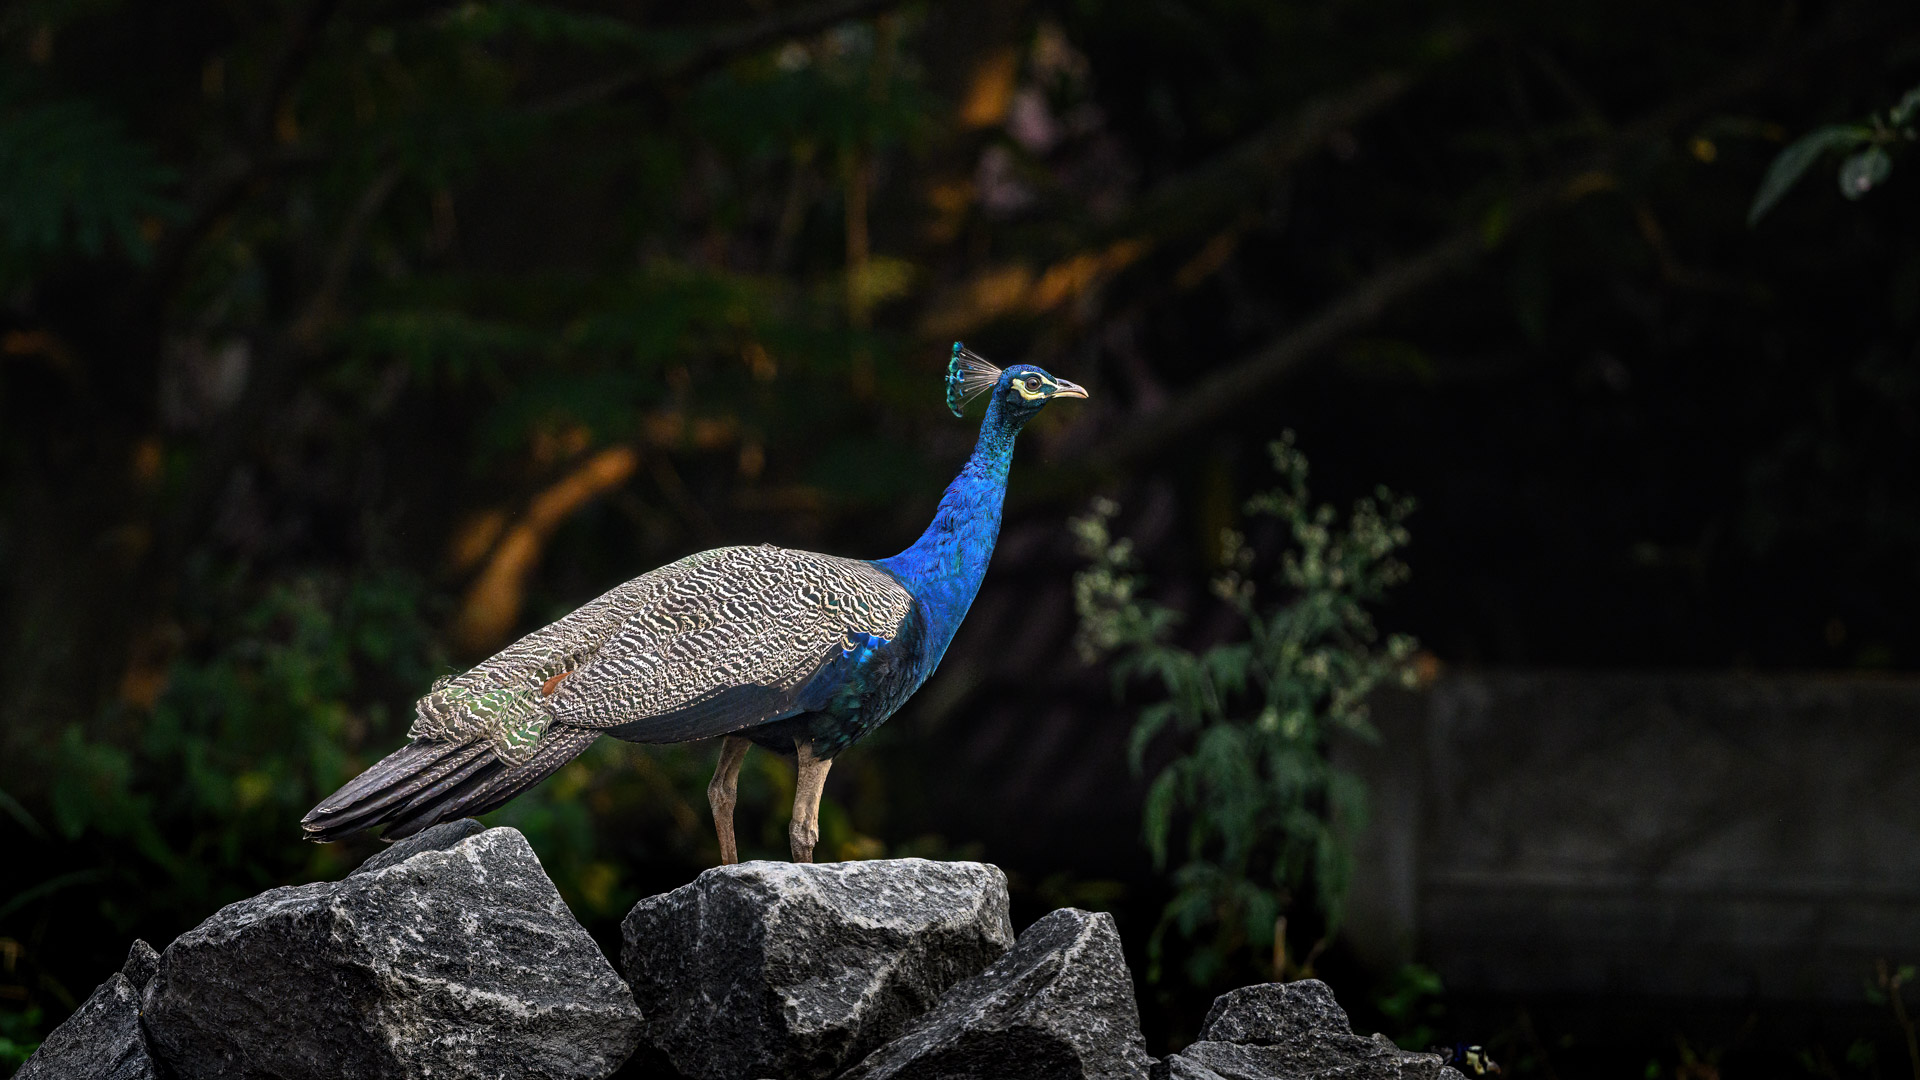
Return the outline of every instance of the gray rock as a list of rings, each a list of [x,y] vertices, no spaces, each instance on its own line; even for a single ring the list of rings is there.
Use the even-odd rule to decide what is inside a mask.
[[[981,974],[954,987],[933,1011],[914,1022],[903,1035],[866,1057],[842,1080],[1145,1080],[1149,1070],[1131,981],[1111,916],[1061,908],[1037,921],[1021,935],[1013,950]]]
[[[493,829],[341,880],[277,889],[227,907],[168,946],[144,995],[144,1021],[156,1058],[188,1080],[268,1076],[281,1078],[490,1077],[604,1077],[629,1056],[639,1038],[639,1014],[625,987],[587,933],[574,921],[525,840],[515,829]]]
[[[709,869],[687,886],[637,903],[623,923],[622,966],[645,1018],[645,1041],[695,1080],[727,1080],[770,1075],[795,1080],[818,1080],[833,1075],[896,1035],[958,981],[982,971],[1013,945],[1005,875],[997,868],[977,863],[905,859],[827,864],[752,862]]]
[[[121,970],[136,990],[143,990],[157,970],[158,964],[158,954],[150,944],[142,939],[135,939]]]
[[[1248,1045],[1211,1041],[1196,1042],[1169,1059],[1169,1080],[1444,1080],[1458,1080],[1458,1074],[1445,1066],[1442,1056],[1402,1051],[1387,1041],[1322,1031],[1310,1031],[1281,1045]]]
[[[154,1080],[159,1075],[140,1028],[140,995],[126,976],[117,972],[103,982],[69,1019],[56,1028],[14,1075],[15,1080]]]
[[[1353,1034],[1349,1019],[1325,984],[1315,979],[1287,983],[1267,983],[1231,991],[1216,999],[1201,1029],[1201,1040],[1156,1065],[1154,1080],[1441,1080],[1458,1080],[1439,1055],[1404,1052],[1381,1034],[1366,1039]]]
[[[1223,1080],[1218,1074],[1196,1062],[1175,1054],[1154,1062],[1149,1073],[1149,1080]]]
[[[1202,1026],[1198,1039],[1252,1045],[1271,1045],[1291,1040],[1313,1030],[1352,1035],[1349,1019],[1324,981],[1310,979],[1286,983],[1265,983],[1229,991],[1216,998]]]
[[[450,849],[461,841],[485,831],[485,826],[472,818],[463,818],[455,821],[439,823],[403,840],[399,841],[370,857],[347,876],[351,877],[384,869],[422,852]]]

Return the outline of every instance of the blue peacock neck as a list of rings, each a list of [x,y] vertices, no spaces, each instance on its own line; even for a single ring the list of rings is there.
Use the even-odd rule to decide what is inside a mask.
[[[991,396],[976,448],[942,497],[931,524],[916,542],[898,555],[877,562],[902,579],[924,608],[928,621],[928,673],[938,662],[966,614],[982,582],[997,539],[1015,438],[1029,417],[1004,407],[1005,396],[997,393]]]

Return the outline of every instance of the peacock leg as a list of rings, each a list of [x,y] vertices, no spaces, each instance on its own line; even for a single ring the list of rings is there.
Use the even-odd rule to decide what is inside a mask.
[[[790,831],[793,862],[811,864],[814,846],[818,840],[818,807],[831,761],[815,756],[808,740],[803,738],[796,741],[797,770],[795,799]]]
[[[747,738],[728,735],[722,741],[718,766],[708,789],[708,796],[718,838],[722,865],[738,862],[738,856],[734,828],[734,812],[737,800],[737,780],[743,759],[751,743]]]

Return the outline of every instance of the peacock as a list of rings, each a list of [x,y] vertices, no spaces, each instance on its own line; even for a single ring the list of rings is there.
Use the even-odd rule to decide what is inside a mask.
[[[320,843],[384,825],[383,840],[398,840],[433,825],[497,808],[559,769],[603,735],[649,745],[721,737],[718,766],[708,790],[722,863],[737,862],[733,817],[741,761],[753,744],[796,758],[797,776],[790,836],[793,861],[810,863],[818,835],[818,805],[832,759],[893,714],[934,672],[981,586],[995,544],[1016,436],[1052,399],[1088,397],[1084,388],[1030,364],[999,368],[955,341],[946,378],[946,403],[956,417],[981,394],[990,395],[977,444],[918,541],[891,558],[867,561],[764,545],[725,547],[693,554],[618,586],[564,617],[521,638],[467,672],[439,680],[418,703],[408,742],[318,804],[301,820],[306,837]]]

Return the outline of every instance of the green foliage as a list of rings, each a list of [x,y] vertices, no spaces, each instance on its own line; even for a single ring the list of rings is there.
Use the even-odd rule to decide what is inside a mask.
[[[1914,983],[1920,971],[1915,965],[1890,965],[1883,959],[1877,963],[1875,980],[1867,985],[1865,995],[1868,1003],[1888,1009],[1903,1041],[1915,1080],[1920,1080],[1920,1028],[1906,1001],[1906,988]],[[1850,1051],[1849,1062],[1854,1057]],[[1873,1064],[1870,1057],[1867,1064]]]
[[[86,101],[66,100],[27,104],[0,85],[0,260],[0,273],[15,263],[15,273],[38,260],[70,250],[96,257],[112,246],[138,261],[151,257],[147,229],[178,215],[179,207],[166,192],[176,179],[174,172],[160,164],[150,148],[128,138],[116,119]]]
[[[550,5],[520,2],[516,0],[500,0],[490,3],[469,2],[459,5],[440,17],[441,26],[452,36],[488,41],[517,39],[545,44],[561,43],[598,49],[633,48],[646,42],[649,38],[630,23],[614,18],[570,11]]]
[[[1422,964],[1410,963],[1395,969],[1373,996],[1373,1005],[1388,1022],[1394,1041],[1404,1049],[1424,1051],[1439,1042],[1438,1025],[1445,1013],[1443,983],[1438,973]]]
[[[931,131],[930,117],[940,104],[923,90],[916,67],[895,55],[898,45],[875,34],[871,27],[855,23],[810,48],[797,44],[728,71],[706,82],[692,104],[693,114],[733,151],[753,155],[798,152],[803,158],[818,149],[837,151],[907,145],[922,140]]]
[[[20,1012],[0,1010],[0,1068],[16,1068],[23,1063],[39,1045],[41,1030],[42,1010],[37,1007],[30,1007]]]
[[[0,984],[2,1037],[31,1042],[116,964],[133,932],[162,943],[227,899],[343,871],[375,842],[306,846],[293,823],[319,793],[398,744],[410,704],[457,656],[448,629],[504,547],[520,546],[509,636],[564,613],[613,582],[701,547],[758,539],[851,554],[882,553],[917,530],[969,433],[927,420],[953,335],[1096,384],[1096,426],[1125,430],[1137,363],[1175,398],[1303,325],[1269,298],[1382,310],[1351,288],[1469,220],[1518,251],[1459,266],[1460,286],[1389,301],[1394,316],[1327,373],[1315,420],[1384,454],[1410,443],[1440,475],[1465,466],[1436,416],[1501,437],[1543,415],[1654,438],[1677,405],[1706,425],[1639,457],[1691,471],[1662,486],[1615,468],[1572,486],[1497,475],[1511,490],[1579,491],[1553,512],[1715,488],[1727,462],[1750,465],[1755,526],[1785,551],[1833,550],[1822,571],[1907,582],[1912,516],[1902,443],[1919,261],[1899,228],[1863,229],[1748,266],[1723,220],[1764,163],[1639,153],[1628,133],[1708,99],[1726,74],[1778,55],[1779,25],[1726,4],[1671,10],[1496,7],[1439,17],[1411,6],[1342,10],[1221,0],[1042,5],[977,26],[939,5],[903,5],[821,22],[817,0],[682,7],[478,0],[436,6],[21,0],[0,13],[0,790],[0,837],[13,857],[0,896],[0,947],[23,950]],[[1170,690],[1140,760],[1195,759],[1157,792],[1162,865],[1194,868],[1193,926],[1238,928],[1232,962],[1257,966],[1270,909],[1299,912],[1337,877],[1309,840],[1350,798],[1299,761],[1298,845],[1254,845],[1241,875],[1215,832],[1188,858],[1189,824],[1255,814],[1220,784],[1275,783],[1262,671],[1252,634],[1167,675],[1228,696],[1229,731],[1184,726]],[[712,859],[704,747],[639,750],[607,741],[493,818],[525,829],[569,904],[602,935],[633,896],[677,885]],[[950,855],[992,833],[898,843],[898,834],[954,828],[954,811],[900,778],[955,767],[925,750],[935,707],[1029,709],[1050,649],[1004,655],[1002,634],[962,634],[929,695],[834,774],[859,799],[822,808],[823,850]],[[1537,614],[1490,595],[1487,620],[1545,630],[1581,660],[1746,654],[1655,604],[1626,605],[1686,642],[1577,617],[1555,592]],[[1763,100],[1786,116],[1845,115],[1908,60],[1855,41],[1856,62],[1778,65]],[[1705,410],[1646,379],[1580,404],[1470,392],[1492,419],[1431,405],[1465,374],[1515,387],[1587,386],[1601,372],[1676,371],[1658,385],[1733,388]],[[781,857],[792,770],[759,754],[742,779],[741,840],[751,854]],[[1016,477],[1019,499],[1075,497],[1069,415],[1044,417]],[[615,443],[638,461],[629,478],[543,521],[536,544],[513,528]],[[1152,921],[1113,888],[1068,865],[1036,870],[1028,894]],[[1517,198],[1541,176],[1598,159],[1622,164],[1531,224]],[[1595,529],[1589,571],[1553,577],[1617,592],[1616,552],[1643,538]],[[1729,586],[1726,542],[1702,548],[1702,595],[1823,596]],[[1115,610],[1136,638],[1171,641],[1171,612]],[[1692,496],[1609,521],[1672,521],[1679,552]],[[1386,74],[1409,90],[1356,108],[1355,92]],[[1190,453],[1154,455],[1151,470],[1190,482]],[[1889,317],[1835,319],[1878,296],[1891,275]],[[1805,607],[1732,623],[1817,627]],[[378,625],[397,643],[386,658],[355,636]],[[1019,575],[999,568],[975,620]],[[1877,187],[1886,163],[1870,156],[1852,167]],[[1323,702],[1313,724],[1343,731]]]
[[[99,589],[51,601],[62,611],[96,603],[112,615],[55,628],[21,613],[6,641],[100,660],[77,681],[41,662],[0,729],[0,817],[17,869],[0,892],[0,946],[19,948],[19,970],[0,973],[0,1013],[17,1043],[72,1008],[135,932],[163,941],[226,902],[272,886],[338,875],[372,848],[372,839],[319,847],[301,841],[296,822],[318,798],[401,742],[410,703],[449,667],[446,628],[477,567],[440,562],[450,532],[478,516],[510,520],[594,451],[623,442],[642,452],[640,479],[552,536],[554,577],[529,581],[517,607],[520,627],[560,615],[609,583],[703,545],[744,537],[795,540],[750,507],[762,472],[776,505],[818,508],[822,483],[846,502],[885,505],[906,490],[938,491],[917,454],[870,455],[871,426],[894,395],[938,403],[935,372],[897,363],[896,337],[848,326],[841,187],[877,153],[912,153],[940,104],[921,91],[912,17],[825,27],[753,48],[735,46],[727,22],[619,18],[567,5],[498,0],[421,13],[334,9],[295,47],[296,18],[182,18],[229,29],[140,49],[123,76],[102,80],[87,59],[122,36],[94,5],[45,4],[0,15],[0,281],[9,295],[0,396],[49,372],[86,394],[121,377],[147,404],[102,426],[125,423],[108,479],[46,479],[46,489],[106,507],[133,555],[96,575]],[[641,752],[609,740],[495,817],[526,832],[575,913],[602,931],[643,891],[674,886],[712,858],[704,746]],[[752,855],[783,855],[791,770],[769,756],[742,778],[743,847]],[[751,237],[767,191],[790,181],[797,195],[783,242],[802,271],[730,255],[730,229]],[[77,276],[112,311],[57,327],[39,306],[56,271]],[[262,413],[196,398],[225,352],[242,357],[235,387],[269,390]],[[885,851],[833,801],[822,808],[822,850],[843,858]],[[879,304],[913,278],[905,260],[870,251],[861,294]],[[10,565],[0,596],[12,618],[60,578]],[[81,432],[66,418],[45,433],[9,430],[8,468]],[[0,486],[0,555],[36,513],[14,483]],[[194,504],[195,490],[267,492],[224,529],[220,497]],[[103,326],[131,335],[92,352],[73,343]],[[719,59],[663,97],[655,97],[690,59]],[[847,386],[856,350],[871,373],[856,395]],[[745,521],[714,522],[741,490]],[[543,234],[553,221],[585,224],[557,242]],[[153,408],[154,385],[190,407]]]
[[[71,1009],[92,985],[67,986],[59,978],[78,957],[46,954],[46,939],[71,950],[74,941],[55,928],[77,922],[100,955],[87,958],[91,977],[137,934],[163,937],[193,924],[222,904],[289,881],[336,877],[349,865],[344,851],[299,842],[296,822],[317,797],[369,762],[368,749],[384,750],[403,724],[382,700],[391,686],[429,681],[442,663],[425,620],[432,612],[419,582],[401,573],[370,571],[347,575],[310,574],[251,591],[237,574],[203,582],[180,635],[218,634],[152,674],[167,682],[150,709],[115,703],[90,725],[71,724],[13,775],[45,779],[44,818],[15,807],[24,836],[11,855],[18,874],[0,894],[0,919],[13,935],[4,982],[29,987]],[[0,1011],[0,1055],[23,1043],[41,1010],[31,1007],[21,1012]]]
[[[1296,902],[1310,902],[1332,934],[1348,878],[1348,852],[1341,833],[1363,819],[1366,794],[1358,778],[1331,765],[1327,751],[1334,736],[1376,738],[1368,720],[1367,695],[1388,678],[1412,676],[1405,664],[1416,646],[1411,638],[1395,635],[1381,645],[1369,609],[1407,575],[1396,554],[1409,541],[1404,522],[1414,504],[1385,490],[1357,501],[1343,521],[1333,506],[1311,504],[1306,463],[1290,432],[1270,448],[1281,486],[1246,503],[1247,513],[1276,520],[1290,538],[1275,578],[1284,598],[1265,603],[1254,574],[1255,554],[1240,532],[1224,530],[1222,568],[1213,590],[1238,616],[1246,637],[1193,651],[1169,640],[1180,615],[1144,597],[1130,542],[1110,535],[1117,506],[1105,500],[1074,524],[1081,551],[1092,564],[1075,577],[1081,648],[1089,661],[1110,655],[1117,685],[1140,678],[1155,684],[1157,699],[1142,709],[1130,740],[1130,759],[1138,772],[1155,741],[1169,736],[1172,755],[1150,784],[1144,812],[1144,833],[1157,869],[1173,864],[1174,894],[1153,937],[1150,978],[1160,978],[1165,934],[1171,928],[1192,946],[1184,971],[1195,984],[1212,984],[1234,967],[1265,966],[1277,978],[1310,968],[1317,949],[1298,965],[1285,960],[1284,916]]]
[[[1754,198],[1746,220],[1753,226],[1791,190],[1808,170],[1830,151],[1845,153],[1837,175],[1839,190],[1848,200],[1858,200],[1887,181],[1894,165],[1888,146],[1920,141],[1914,122],[1920,119],[1920,85],[1908,91],[1894,106],[1857,124],[1829,125],[1818,128],[1787,145],[1772,161]]]
[[[49,761],[51,829],[71,845],[136,851],[148,866],[113,865],[111,873],[144,881],[149,905],[187,915],[301,873],[325,875],[337,854],[291,842],[291,826],[317,798],[368,762],[367,749],[383,749],[405,725],[380,697],[381,687],[429,683],[441,664],[424,618],[421,585],[403,575],[372,572],[353,576],[312,575],[271,586],[236,612],[204,611],[222,633],[208,654],[172,664],[165,689],[149,715],[123,714],[106,721],[111,737],[70,725]]]

